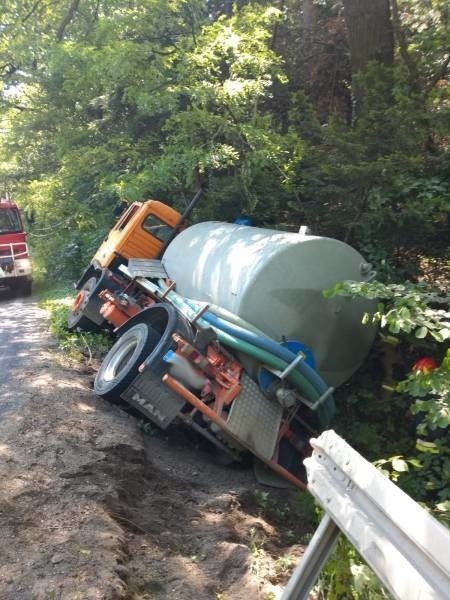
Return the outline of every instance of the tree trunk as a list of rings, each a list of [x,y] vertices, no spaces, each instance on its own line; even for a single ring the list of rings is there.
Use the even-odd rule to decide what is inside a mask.
[[[359,73],[364,72],[365,68],[370,61],[375,61],[387,67],[392,66],[394,53],[394,39],[389,4],[389,0],[343,0],[345,20],[347,27],[351,61],[352,78]],[[359,111],[362,98],[362,91],[354,80],[352,88],[357,114]]]
[[[315,5],[313,0],[301,0],[301,8],[303,17],[302,22],[302,30],[307,33],[312,32],[316,28],[317,20],[317,9]]]
[[[344,0],[345,20],[347,25],[352,67],[352,72],[355,74],[363,70],[367,63],[372,60],[377,61],[387,66],[391,66],[393,62],[393,54],[394,40],[388,0]]]

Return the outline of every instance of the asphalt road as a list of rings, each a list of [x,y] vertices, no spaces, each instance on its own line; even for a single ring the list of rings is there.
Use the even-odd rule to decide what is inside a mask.
[[[0,292],[0,415],[15,409],[21,404],[22,395],[17,383],[20,379],[20,375],[27,371],[32,369],[34,359],[39,349],[43,347],[46,337],[43,333],[43,321],[45,313],[32,298],[13,298],[5,292]]]

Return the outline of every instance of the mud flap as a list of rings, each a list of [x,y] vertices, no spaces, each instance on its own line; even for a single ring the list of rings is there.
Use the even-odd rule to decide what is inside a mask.
[[[131,384],[121,395],[124,400],[132,406],[136,408],[159,427],[165,429],[172,423],[185,405],[185,401],[179,396],[173,393],[167,386],[162,383],[160,376],[156,375],[149,370],[145,370],[137,376]]]

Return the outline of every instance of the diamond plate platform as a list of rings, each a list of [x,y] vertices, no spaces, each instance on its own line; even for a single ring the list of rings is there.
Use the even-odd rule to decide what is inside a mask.
[[[165,269],[160,260],[154,259],[129,259],[128,264],[128,269],[131,273],[133,277],[142,277],[150,279],[160,278],[164,279],[168,277]]]
[[[272,458],[276,445],[277,437],[281,422],[283,409],[279,404],[267,398],[260,390],[259,386],[247,375],[243,375],[241,379],[242,390],[232,404],[227,421],[227,425],[233,434],[247,444],[262,457],[268,459]]]

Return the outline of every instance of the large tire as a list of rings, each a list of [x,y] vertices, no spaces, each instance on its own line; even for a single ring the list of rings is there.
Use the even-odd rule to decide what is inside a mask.
[[[138,369],[141,364],[145,363],[145,380],[151,383],[152,396],[166,397],[174,394],[161,381],[162,375],[168,371],[168,365],[162,358],[174,345],[172,334],[178,331],[186,341],[192,342],[194,335],[190,323],[172,306],[168,304],[159,304],[146,309],[122,326],[117,333],[120,337],[105,357],[94,382],[94,389],[97,394],[111,401],[122,404],[121,398],[129,402],[127,395],[128,389],[133,382],[139,385],[144,374],[140,375]],[[144,393],[149,394],[148,388]]]
[[[87,305],[97,285],[98,279],[96,276],[92,276],[84,283],[78,292],[68,316],[67,325],[69,331],[79,330],[86,331],[100,331],[101,327],[95,323],[85,315]]]
[[[25,277],[20,277],[12,280],[13,281],[13,285],[11,289],[15,296],[22,297],[27,297],[31,296],[32,292],[32,280]]]
[[[32,295],[32,281],[30,280],[25,280],[22,285],[21,289],[21,293],[23,295],[21,296],[28,297]]]
[[[161,334],[145,322],[138,322],[124,333],[117,341],[105,357],[94,381],[94,390],[97,395],[114,402],[120,402],[120,395],[128,387],[138,374],[138,367],[143,361],[155,348],[161,340]]]

